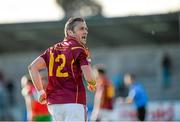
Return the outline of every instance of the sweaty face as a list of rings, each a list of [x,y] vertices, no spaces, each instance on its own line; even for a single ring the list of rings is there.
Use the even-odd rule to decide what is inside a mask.
[[[79,41],[83,43],[84,44],[86,44],[87,34],[88,34],[88,30],[87,26],[85,22],[77,22],[75,27],[74,30],[74,35],[77,39]]]

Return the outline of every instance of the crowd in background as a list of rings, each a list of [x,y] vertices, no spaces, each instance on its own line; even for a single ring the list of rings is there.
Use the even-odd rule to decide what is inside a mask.
[[[16,93],[15,88],[15,86],[13,82],[13,80],[9,79],[7,79],[4,75],[3,71],[0,71],[0,100],[1,98],[0,103],[0,119],[1,121],[6,120],[12,120],[16,119],[14,118],[12,110],[14,106],[15,106],[17,101],[16,100],[14,94],[15,91]]]

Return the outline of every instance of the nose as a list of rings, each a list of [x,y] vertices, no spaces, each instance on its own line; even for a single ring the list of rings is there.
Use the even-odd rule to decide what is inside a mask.
[[[84,34],[88,34],[88,30],[86,28],[84,32],[86,33]]]

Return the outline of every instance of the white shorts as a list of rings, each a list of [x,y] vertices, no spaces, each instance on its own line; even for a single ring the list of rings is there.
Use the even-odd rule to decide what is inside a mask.
[[[87,107],[85,105],[72,103],[73,104],[54,104],[48,105],[48,109],[51,115],[52,115],[53,121],[57,121],[70,122],[75,121],[82,122],[86,122],[87,120]]]

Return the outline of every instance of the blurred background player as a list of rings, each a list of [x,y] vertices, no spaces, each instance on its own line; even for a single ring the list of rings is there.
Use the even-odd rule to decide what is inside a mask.
[[[109,113],[111,113],[113,108],[113,103],[114,91],[114,87],[112,83],[108,78],[106,74],[106,72],[103,66],[98,65],[96,66],[95,66],[94,70],[96,75],[96,79],[97,85],[95,95],[94,102],[94,106],[92,114],[91,120],[96,121],[100,121],[100,120],[104,121],[103,120],[106,116],[110,116]]]
[[[161,66],[162,70],[162,84],[163,88],[169,88],[171,85],[171,81],[172,67],[172,63],[170,55],[167,53],[165,53],[162,58]]]
[[[128,96],[124,99],[122,101],[129,104],[134,103],[136,107],[137,111],[137,116],[138,120],[143,121],[145,120],[147,110],[146,112],[146,108],[148,100],[147,95],[145,90],[141,84],[135,80],[135,75],[133,74],[127,73],[126,75],[125,73],[124,80],[125,85],[129,87],[129,91]]]
[[[36,91],[31,79],[29,75],[24,75],[21,80],[22,91],[22,95],[23,95],[25,100],[26,106],[27,120],[32,121],[51,121],[51,117],[48,111],[47,106],[48,105],[43,105],[38,102],[38,96],[37,98],[38,94],[37,91]],[[43,83],[43,87],[46,87],[47,83],[47,75],[44,74],[43,73],[41,78]]]
[[[86,93],[82,79],[82,72],[85,78],[88,83],[88,88],[90,91],[94,91],[96,87],[96,83],[94,78],[92,74],[90,63],[88,60],[89,56],[89,52],[86,46],[86,41],[88,30],[85,20],[82,18],[71,18],[66,22],[64,30],[65,36],[64,40],[47,49],[43,54],[38,57],[30,64],[29,68],[29,72],[36,88],[39,94],[39,102],[43,104],[48,104],[48,108],[52,116],[54,121],[87,121],[86,98]],[[48,78],[49,82],[45,93],[40,76],[39,70],[40,70],[46,68],[48,69]]]

